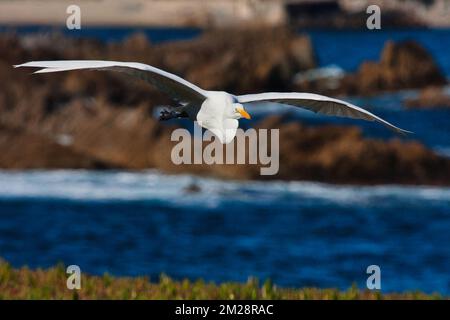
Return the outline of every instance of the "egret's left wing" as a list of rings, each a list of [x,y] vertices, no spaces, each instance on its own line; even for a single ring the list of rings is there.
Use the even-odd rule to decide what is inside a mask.
[[[412,133],[397,127],[377,116],[371,113],[366,110],[347,102],[340,100],[316,94],[308,93],[263,93],[259,94],[255,94],[241,95],[236,97],[240,103],[247,103],[270,102],[285,104],[300,107],[320,114],[351,118],[362,119],[372,121],[376,121],[401,134]]]
[[[165,93],[169,95],[172,99],[185,103],[190,102],[202,103],[206,98],[207,92],[186,80],[176,75],[155,67],[141,63],[97,60],[58,60],[56,61],[35,61],[13,66],[16,67],[29,67],[42,68],[34,73],[45,73],[75,70],[97,70],[118,71],[146,81]]]

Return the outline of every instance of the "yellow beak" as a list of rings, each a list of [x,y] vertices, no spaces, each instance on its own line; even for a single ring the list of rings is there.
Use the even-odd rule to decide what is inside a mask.
[[[251,116],[242,108],[238,108],[237,110],[241,115],[243,118],[247,119],[251,119]]]

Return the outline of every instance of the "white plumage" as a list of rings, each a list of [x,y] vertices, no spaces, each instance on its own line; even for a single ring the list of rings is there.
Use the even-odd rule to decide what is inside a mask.
[[[304,108],[320,114],[376,121],[399,133],[410,133],[395,126],[366,110],[344,101],[312,93],[266,93],[235,96],[226,92],[204,90],[178,76],[160,69],[142,63],[93,60],[64,60],[62,61],[35,61],[13,66],[17,67],[31,67],[42,68],[34,73],[44,73],[85,69],[108,70],[122,72],[146,81],[165,93],[181,104],[177,112],[169,113],[170,117],[187,116],[194,121],[198,121],[199,125],[211,131],[223,143],[228,143],[232,141],[238,127],[238,119],[243,117],[249,119],[249,115],[245,110],[243,105],[251,103],[261,103],[274,102]]]

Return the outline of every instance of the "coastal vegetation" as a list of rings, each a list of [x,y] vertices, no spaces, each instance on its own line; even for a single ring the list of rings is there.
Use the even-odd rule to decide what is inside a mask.
[[[249,278],[245,283],[227,282],[218,284],[201,280],[175,280],[163,274],[157,279],[151,279],[147,277],[117,277],[107,274],[99,276],[81,274],[81,289],[68,290],[66,283],[68,275],[63,264],[46,269],[37,269],[33,270],[27,267],[15,268],[5,261],[0,261],[0,299],[227,299],[316,299],[339,300],[369,299],[373,300],[388,299],[444,299],[440,294],[426,294],[419,292],[389,293],[385,294],[377,291],[362,290],[353,285],[346,290],[310,288],[280,288],[268,280],[261,282],[254,278]]]

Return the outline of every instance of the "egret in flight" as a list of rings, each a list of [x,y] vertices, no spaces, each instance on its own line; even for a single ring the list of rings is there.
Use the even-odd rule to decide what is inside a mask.
[[[277,103],[299,107],[321,114],[376,121],[399,133],[408,133],[410,132],[399,128],[364,109],[344,101],[316,94],[291,92],[287,93],[270,92],[257,94],[235,95],[221,91],[209,91],[202,89],[197,86],[178,76],[155,67],[140,63],[92,60],[63,60],[59,61],[35,61],[13,66],[17,67],[29,67],[42,68],[34,73],[45,73],[84,69],[107,70],[122,72],[146,81],[168,95],[177,102],[177,106],[170,110],[162,110],[159,120],[167,120],[175,118],[189,118],[193,121],[197,121],[200,126],[209,130],[223,143],[228,143],[232,141],[236,134],[240,118],[250,119],[250,116],[243,106],[254,103]]]

